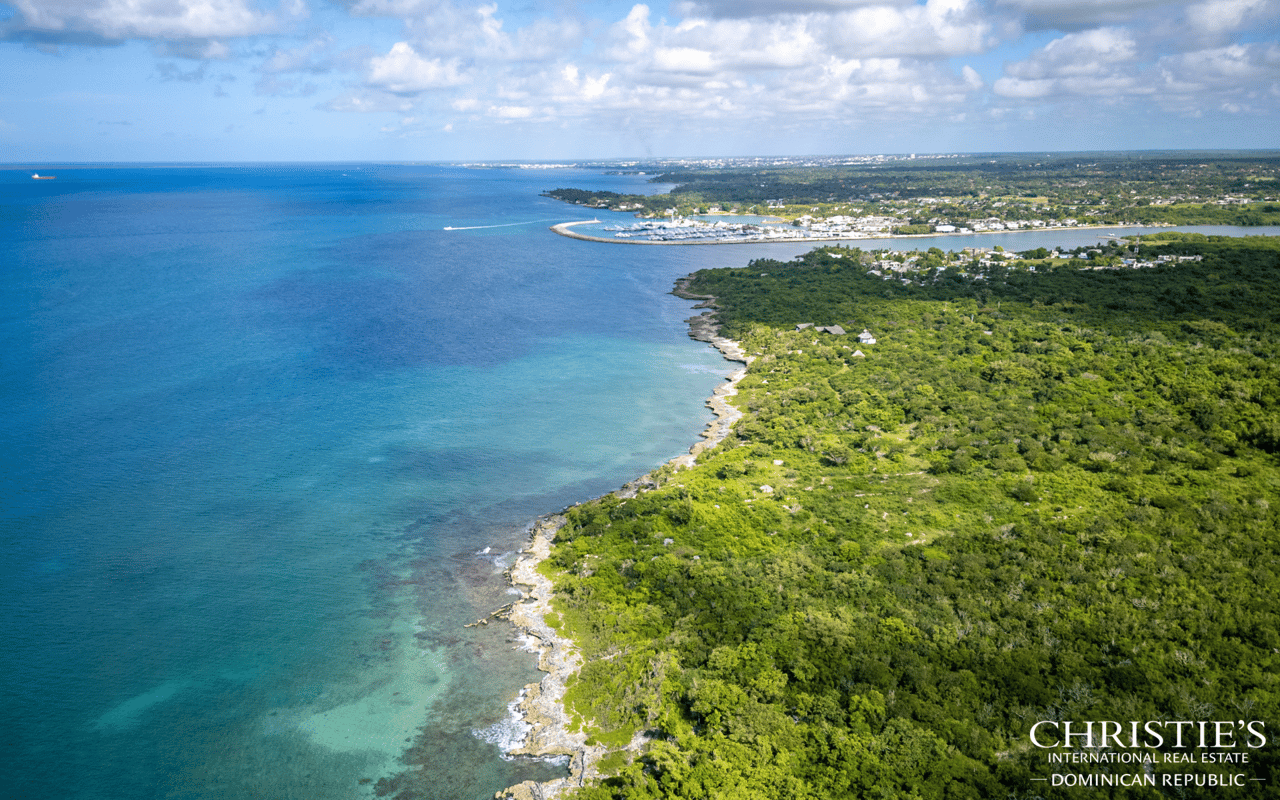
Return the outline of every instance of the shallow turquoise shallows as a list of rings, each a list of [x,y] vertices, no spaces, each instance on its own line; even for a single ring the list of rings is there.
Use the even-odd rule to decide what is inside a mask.
[[[564,183],[646,188],[639,178],[432,166],[331,165],[182,168],[60,168],[54,181],[31,181],[28,170],[0,170],[0,376],[5,412],[0,423],[0,621],[3,625],[0,796],[19,798],[353,798],[426,770],[436,797],[481,798],[510,783],[561,773],[563,765],[502,759],[509,700],[539,673],[505,625],[463,628],[509,600],[501,574],[531,518],[614,488],[687,449],[709,416],[702,403],[731,366],[684,334],[691,304],[666,294],[688,259],[578,243],[550,233],[548,225],[585,214],[537,194]]]

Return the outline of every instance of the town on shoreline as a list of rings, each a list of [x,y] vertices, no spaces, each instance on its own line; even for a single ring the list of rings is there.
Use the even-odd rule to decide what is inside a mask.
[[[1065,154],[1038,157],[1023,154],[935,157],[881,157],[873,160],[841,159],[749,162],[689,161],[634,164],[612,170],[651,176],[650,182],[670,188],[667,192],[626,194],[611,191],[558,188],[543,192],[544,196],[587,208],[631,214],[645,221],[612,230],[614,240],[664,242],[813,240],[925,234],[964,234],[1102,226],[1228,225],[1253,226],[1280,224],[1277,183],[1280,179],[1280,157],[1270,153],[1217,155],[1187,152]]]

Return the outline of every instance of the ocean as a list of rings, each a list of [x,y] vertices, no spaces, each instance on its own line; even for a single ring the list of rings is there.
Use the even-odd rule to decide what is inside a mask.
[[[40,168],[57,180],[32,181],[27,170],[0,170],[3,356],[0,377],[6,411],[0,426],[0,623],[4,628],[0,796],[18,798],[344,798],[372,796],[379,782],[423,797],[486,798],[507,784],[562,773],[565,765],[503,759],[510,700],[540,673],[505,624],[463,628],[510,600],[502,574],[533,517],[606,492],[685,451],[710,417],[702,402],[732,368],[714,351],[685,337],[691,304],[667,294],[690,262],[573,243],[546,230],[550,223],[586,215],[537,193],[559,185],[642,183],[641,178],[578,172],[365,165]]]
[[[481,169],[450,165],[40,165],[55,181],[32,181],[29,169],[0,168],[0,394],[0,624],[3,628],[0,797],[86,800],[400,797],[487,798],[506,785],[563,774],[566,764],[506,757],[519,730],[507,707],[524,685],[540,679],[534,659],[505,623],[464,628],[512,599],[503,576],[535,517],[607,492],[686,451],[711,417],[703,402],[735,366],[685,335],[692,304],[668,294],[676,278],[702,267],[741,266],[754,257],[789,259],[809,246],[620,247],[569,240],[547,230],[553,222],[590,219],[592,213],[538,195],[557,186],[653,192],[645,177],[582,169]],[[1041,234],[1011,234],[1006,249],[1039,247]],[[949,240],[912,240],[897,247],[953,246]]]

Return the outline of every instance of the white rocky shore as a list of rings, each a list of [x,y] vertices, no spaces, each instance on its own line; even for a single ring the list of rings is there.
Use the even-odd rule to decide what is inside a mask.
[[[552,612],[553,582],[538,571],[538,567],[548,556],[557,532],[566,522],[566,517],[556,514],[538,519],[532,528],[531,539],[507,573],[512,584],[523,596],[511,606],[508,618],[522,634],[537,642],[540,669],[547,673],[541,681],[525,686],[516,708],[530,729],[522,745],[508,754],[538,757],[568,756],[570,776],[544,782],[527,781],[499,792],[494,797],[516,800],[552,800],[568,790],[585,785],[601,777],[596,766],[610,748],[586,744],[587,734],[570,730],[570,720],[563,703],[567,681],[584,663],[575,643],[547,624],[547,615]],[[737,342],[719,336],[714,312],[709,311],[688,320],[690,337],[716,347],[727,360],[742,362],[744,366],[730,375],[706,402],[716,415],[687,455],[679,456],[668,463],[684,468],[691,467],[699,453],[722,442],[742,413],[726,401],[737,392],[736,385],[746,373],[746,366],[751,360]],[[620,488],[615,494],[629,498],[657,484],[647,475]],[[688,294],[688,277],[678,282],[674,295],[702,301],[695,308],[713,308],[714,297]],[[638,753],[648,741],[639,732],[627,748]]]

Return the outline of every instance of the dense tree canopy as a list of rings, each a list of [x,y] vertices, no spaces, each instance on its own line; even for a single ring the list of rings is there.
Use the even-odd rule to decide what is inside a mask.
[[[875,277],[856,251],[825,248],[788,262],[757,261],[744,268],[699,272],[689,291],[716,296],[724,329],[756,357],[735,401],[746,413],[731,437],[688,470],[659,469],[655,489],[627,499],[612,496],[571,509],[546,568],[557,580],[561,624],[580,641],[587,662],[570,690],[569,706],[598,740],[620,746],[641,730],[652,737],[643,756],[612,759],[613,777],[578,794],[585,798],[1067,797],[1079,791],[1052,786],[1050,773],[1140,774],[1134,764],[1053,765],[1027,738],[1032,723],[1048,720],[1255,720],[1280,736],[1280,464],[1280,242],[1172,237],[1158,252],[1201,255],[1204,260],[1142,270],[1013,271],[979,280],[938,272],[922,285]],[[1277,745],[1247,751],[1248,764],[1166,764],[1167,745],[1151,749],[1153,774],[1246,772],[1246,788],[1108,788],[1113,797],[1275,796]],[[800,321],[874,332],[877,344],[795,328]]]

